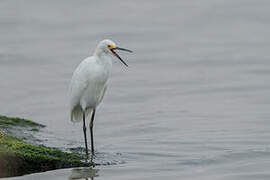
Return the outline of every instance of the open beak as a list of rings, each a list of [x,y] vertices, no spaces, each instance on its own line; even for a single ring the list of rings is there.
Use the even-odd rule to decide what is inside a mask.
[[[122,60],[122,58],[113,50],[120,50],[132,53],[133,51],[123,48],[117,47],[110,49],[113,54],[126,66],[128,67],[128,66],[124,60]]]

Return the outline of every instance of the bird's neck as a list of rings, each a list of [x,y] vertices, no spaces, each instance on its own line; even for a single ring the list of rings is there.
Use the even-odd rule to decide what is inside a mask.
[[[98,63],[103,66],[111,67],[112,65],[112,56],[109,54],[104,53],[102,54],[95,54],[97,62]]]

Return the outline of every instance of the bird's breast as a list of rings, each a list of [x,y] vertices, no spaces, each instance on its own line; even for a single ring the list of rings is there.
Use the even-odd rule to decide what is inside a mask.
[[[91,74],[90,74],[87,82],[87,86],[83,93],[82,97],[81,98],[81,102],[80,102],[83,108],[93,108],[97,106],[100,102],[102,99],[103,94],[104,96],[104,91],[106,88],[108,79],[110,75],[110,69],[107,69],[103,67],[96,67],[94,72],[93,70]]]

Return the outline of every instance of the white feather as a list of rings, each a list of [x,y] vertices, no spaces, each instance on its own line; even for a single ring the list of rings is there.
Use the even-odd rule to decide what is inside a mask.
[[[94,55],[94,56],[89,57],[82,61],[78,66],[74,72],[71,80],[70,87],[70,96],[71,101],[70,102],[71,121],[75,122],[79,122],[82,120],[83,112],[84,110],[86,113],[86,117],[90,113],[93,108],[97,107],[102,100],[104,96],[107,86],[107,82],[111,72],[112,62],[112,58],[110,54],[104,53],[98,53],[99,50],[98,47]]]

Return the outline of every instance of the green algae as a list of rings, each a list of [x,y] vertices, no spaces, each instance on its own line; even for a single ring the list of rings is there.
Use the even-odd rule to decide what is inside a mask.
[[[28,127],[26,126],[35,127],[44,127],[46,126],[32,121],[31,120],[23,119],[17,117],[13,118],[14,117],[1,116],[0,114],[0,126],[15,126]]]
[[[17,118],[12,118],[4,116],[0,116],[0,131],[3,130],[8,133],[3,133],[0,137],[0,177],[6,177],[17,176],[36,172],[40,172],[62,168],[78,167],[83,166],[90,166],[94,163],[85,163],[83,155],[78,153],[70,152],[64,152],[59,149],[45,146],[41,145],[36,145],[29,143],[25,136],[17,136],[24,133],[19,132],[23,132],[35,133],[41,128],[45,127],[45,126],[34,122],[29,120]],[[17,131],[14,134],[14,128]]]
[[[87,164],[82,161],[83,157],[79,155],[72,153],[63,152],[59,149],[42,146],[33,145],[25,143],[21,140],[11,136],[7,135],[0,138],[0,169],[1,169],[0,173],[0,177],[4,177],[21,175],[31,173],[63,168],[72,167],[87,166],[90,164]]]

